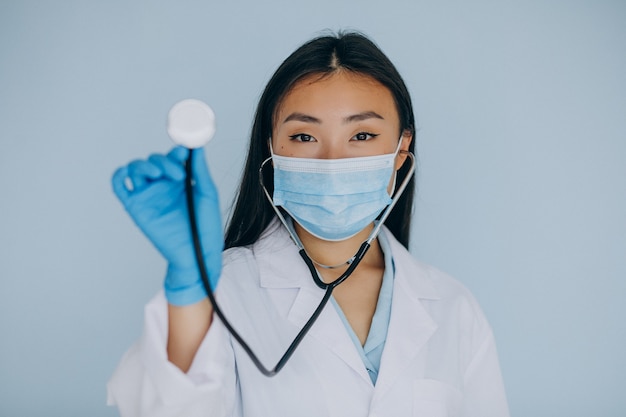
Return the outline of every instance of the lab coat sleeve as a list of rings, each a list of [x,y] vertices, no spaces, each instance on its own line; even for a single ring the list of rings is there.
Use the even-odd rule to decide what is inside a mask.
[[[126,352],[108,384],[108,404],[117,406],[122,417],[172,417],[176,416],[195,417],[223,417],[236,415],[235,407],[236,383],[234,357],[228,334],[219,321],[215,320],[200,347],[188,372],[184,373],[167,359],[166,347],[167,341],[167,302],[161,292],[146,306],[144,330],[140,339]]]

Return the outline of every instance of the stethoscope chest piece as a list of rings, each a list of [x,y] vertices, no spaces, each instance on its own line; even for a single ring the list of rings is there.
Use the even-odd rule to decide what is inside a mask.
[[[168,120],[167,131],[173,142],[189,149],[193,149],[202,147],[208,143],[214,136],[216,128],[215,115],[212,109],[205,103],[196,99],[185,99],[175,104],[168,113]]]

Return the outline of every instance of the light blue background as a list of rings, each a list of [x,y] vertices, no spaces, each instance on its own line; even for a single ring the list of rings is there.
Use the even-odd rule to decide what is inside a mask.
[[[195,96],[212,104],[218,117],[218,133],[207,152],[226,212],[241,170],[253,109],[267,78],[292,50],[322,29],[357,28],[372,36],[397,65],[413,93],[419,125],[419,193],[411,252],[462,280],[478,297],[495,330],[513,416],[626,416],[625,378],[626,368],[626,163],[626,2],[602,0],[574,1],[284,1],[1,1],[0,12],[0,416],[114,416],[116,411],[105,406],[105,384],[122,354],[140,334],[143,306],[161,285],[165,264],[132,223],[110,191],[109,178],[116,166],[170,147],[165,130],[166,111],[179,99]]]

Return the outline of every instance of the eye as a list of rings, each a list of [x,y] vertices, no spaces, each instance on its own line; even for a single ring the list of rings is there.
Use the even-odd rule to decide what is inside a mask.
[[[289,136],[291,140],[301,142],[313,142],[317,140],[313,137],[313,136],[305,134],[297,134]]]
[[[366,141],[374,138],[378,136],[378,134],[375,134],[367,132],[359,132],[351,138],[351,140],[360,141]]]

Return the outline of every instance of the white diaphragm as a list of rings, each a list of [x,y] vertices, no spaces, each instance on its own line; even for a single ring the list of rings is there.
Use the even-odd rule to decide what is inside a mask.
[[[211,108],[205,103],[196,99],[185,99],[175,104],[171,109],[168,115],[168,121],[167,132],[175,144],[191,149],[198,148],[207,144],[213,137],[216,129],[215,124],[215,115]]]

